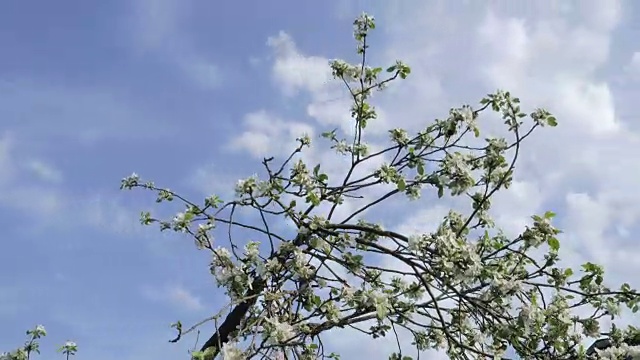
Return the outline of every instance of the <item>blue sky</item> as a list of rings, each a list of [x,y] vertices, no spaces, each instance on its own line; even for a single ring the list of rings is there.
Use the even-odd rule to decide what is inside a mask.
[[[138,226],[139,211],[158,209],[150,193],[118,191],[119,180],[133,171],[196,199],[214,192],[227,195],[236,179],[257,172],[262,156],[281,155],[303,130],[317,133],[345,124],[345,99],[327,75],[329,58],[354,59],[351,20],[364,9],[380,19],[373,40],[373,61],[385,65],[400,57],[415,70],[408,81],[396,85],[377,101],[381,116],[373,132],[395,127],[419,128],[436,116],[444,116],[450,107],[475,102],[498,87],[513,91],[529,108],[544,106],[559,116],[559,128],[542,131],[526,146],[514,187],[495,201],[499,223],[513,233],[523,229],[530,214],[552,209],[560,214],[560,227],[564,229],[563,259],[573,265],[589,260],[605,264],[613,282],[631,281],[640,264],[629,264],[640,251],[633,235],[640,219],[640,159],[640,121],[636,103],[640,87],[639,5],[630,1],[568,1],[562,6],[511,5],[502,1],[306,2],[215,2],[176,0],[138,0],[99,2],[65,1],[33,3],[5,2],[0,15],[0,223],[2,227],[0,275],[0,350],[12,349],[23,340],[23,331],[41,322],[51,333],[41,344],[46,354],[69,337],[79,343],[82,358],[167,359],[182,357],[193,342],[166,343],[173,334],[167,324],[179,319],[190,324],[209,315],[223,299],[208,272],[208,256],[196,251],[191,240]],[[425,231],[425,219],[437,219],[450,206],[421,203],[412,211],[392,219],[392,226],[411,231]],[[349,352],[349,345],[335,339],[335,346]]]

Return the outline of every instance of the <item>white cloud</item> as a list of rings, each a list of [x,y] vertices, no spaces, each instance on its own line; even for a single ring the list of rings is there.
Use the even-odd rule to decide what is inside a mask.
[[[24,167],[29,171],[33,173],[41,179],[47,182],[56,183],[62,182],[63,178],[61,171],[48,164],[36,159],[32,159],[25,162]]]
[[[532,54],[528,57],[508,56],[491,58],[481,68],[492,69],[484,81],[489,84],[511,90],[526,102],[546,106],[558,116],[560,126],[536,137],[524,148],[525,154],[518,169],[521,177],[541,190],[532,200],[545,199],[539,208],[560,207],[560,225],[565,232],[561,238],[565,245],[563,258],[572,266],[585,261],[595,261],[605,265],[614,283],[630,279],[629,263],[621,260],[623,255],[629,256],[628,246],[616,229],[636,228],[640,217],[636,185],[640,177],[640,162],[632,154],[640,152],[639,136],[618,118],[613,94],[608,82],[599,75],[598,71],[608,66],[611,42],[611,32],[619,19],[618,2],[600,8],[593,2],[584,8],[577,19],[560,18],[532,21],[529,28],[519,36],[519,53]],[[489,15],[485,21],[496,26],[495,39],[499,33],[509,33],[507,25],[515,22],[507,20],[500,23]],[[505,46],[497,43],[487,51],[493,55]],[[555,55],[545,60],[543,56],[551,53]],[[584,192],[575,193],[576,188]]]
[[[23,211],[33,216],[37,219],[32,222],[34,226],[48,222],[64,208],[64,200],[59,192],[48,187],[34,186],[22,186],[18,185],[10,188],[12,190],[6,192],[0,196],[0,204],[6,205],[14,209]]]
[[[637,133],[618,118],[614,93],[602,73],[609,65],[611,53],[611,36],[620,19],[620,3],[591,2],[578,12],[556,13],[541,18],[523,14],[506,16],[497,8],[466,24],[466,28],[454,35],[458,43],[469,43],[463,67],[455,60],[456,53],[450,53],[450,62],[458,73],[443,71],[447,83],[466,83],[469,87],[451,88],[464,100],[473,89],[477,97],[496,88],[506,89],[522,99],[524,106],[544,106],[556,114],[560,122],[558,128],[541,130],[524,145],[521,158],[516,170],[517,181],[511,189],[496,197],[493,208],[499,224],[512,234],[522,230],[530,215],[552,209],[559,214],[558,225],[565,232],[561,235],[563,264],[575,267],[588,260],[604,264],[611,285],[627,281],[637,286],[634,276],[637,262],[633,260],[640,252],[623,234],[638,230],[640,203],[637,195],[637,184],[640,179],[640,162],[634,154],[640,153]],[[424,35],[428,24],[423,31],[413,28],[413,32],[448,50],[447,38],[439,39]],[[431,74],[417,70],[412,73],[413,81],[432,80]],[[420,114],[414,111],[394,112],[400,118],[417,118]],[[421,101],[422,94],[418,92],[403,99],[408,103]],[[466,11],[459,9],[456,17],[467,22]],[[413,41],[410,32],[399,32],[396,36],[399,42],[403,35]],[[427,56],[416,60],[435,61]],[[448,61],[442,56],[441,63]]]
[[[214,194],[224,199],[230,199],[234,194],[234,186],[237,180],[232,172],[226,171],[219,166],[213,164],[209,164],[195,169],[186,180],[187,184],[197,191],[203,196],[210,196]]]
[[[299,144],[294,139],[305,133],[311,137],[313,146],[309,149],[304,148],[300,156],[311,168],[320,162],[323,170],[333,182],[343,179],[350,165],[350,158],[338,155],[333,150],[323,151],[331,146],[328,140],[319,138],[318,134],[338,127],[349,136],[354,132],[354,123],[349,114],[351,103],[350,97],[340,82],[332,78],[329,62],[327,58],[302,54],[297,48],[292,38],[282,31],[276,36],[270,37],[267,43],[273,49],[272,76],[273,82],[285,97],[294,102],[307,101],[306,114],[311,122],[285,120],[271,112],[260,110],[247,114],[243,122],[242,131],[230,141],[229,147],[235,151],[246,152],[258,159],[275,155],[278,160],[287,155]],[[334,214],[334,219],[342,219],[350,215],[366,203],[366,199],[380,195],[389,188],[382,186],[361,199],[347,199]],[[378,157],[358,165],[352,175],[352,180],[369,174],[387,159]],[[366,127],[369,133],[379,135],[387,131],[384,109],[379,109],[379,118]],[[381,149],[378,143],[370,143],[372,153]],[[315,210],[320,213],[328,209],[325,205]]]
[[[195,310],[195,311],[203,309],[204,307],[199,298],[195,296],[185,289],[181,287],[175,287],[169,288],[168,295],[170,300],[177,305],[183,306],[189,310]]]
[[[477,69],[484,74],[484,83],[489,86],[506,88],[520,96],[528,103],[535,103],[549,107],[567,124],[576,125],[571,131],[586,131],[596,135],[619,130],[610,90],[608,84],[598,79],[594,73],[608,61],[610,39],[609,34],[598,27],[587,27],[585,23],[571,28],[567,19],[559,17],[527,22],[521,18],[500,19],[490,11],[482,22],[478,34],[478,39],[483,46],[477,51],[485,53]]]
[[[0,187],[4,184],[11,181],[14,175],[15,169],[11,157],[12,138],[5,132],[0,138]]]
[[[133,53],[143,54],[148,53],[159,56],[171,63],[184,74],[185,78],[204,90],[210,90],[219,89],[223,79],[222,73],[218,65],[208,59],[190,42],[185,29],[193,10],[191,1],[165,0],[133,0],[131,4],[131,13],[123,29],[123,36],[133,42]]]
[[[394,230],[403,234],[420,234],[434,232],[440,224],[449,211],[450,207],[440,204],[430,207],[421,209],[409,216]]]
[[[514,237],[522,233],[526,226],[531,224],[531,216],[535,214],[540,214],[552,209],[543,208],[542,205],[546,202],[548,194],[544,192],[539,183],[535,181],[525,181],[515,180],[508,190],[497,193],[492,200],[493,205],[492,210],[496,222],[500,224],[506,235]]]
[[[290,96],[296,95],[301,90],[306,92],[315,93],[324,89],[332,79],[331,71],[328,66],[328,59],[316,56],[304,56],[300,54],[292,38],[282,30],[278,35],[268,39],[267,44],[274,50],[275,60],[273,67],[273,78],[276,84],[280,85],[282,90],[285,95]]]
[[[588,26],[604,32],[609,32],[613,30],[618,26],[621,18],[623,2],[619,0],[605,2],[600,0],[589,0],[580,2],[580,6],[576,6],[574,7],[578,12],[586,25]]]
[[[180,65],[187,76],[190,77],[193,82],[205,90],[210,90],[219,88],[222,83],[223,76],[219,67],[213,63],[201,57],[192,57],[191,59],[180,62]]]
[[[189,14],[189,1],[161,0],[136,0],[131,2],[132,8],[132,12],[131,17],[127,19],[129,22],[126,27],[126,36],[130,37],[132,36],[139,50],[155,50],[168,46],[176,46],[177,38],[182,23]]]
[[[321,127],[322,131],[331,130],[335,127],[339,127],[347,134],[354,134],[354,122],[349,113],[351,105],[351,97],[340,81],[333,79],[329,65],[330,59],[323,57],[305,55],[298,50],[291,36],[281,31],[278,35],[269,38],[267,44],[272,48],[274,57],[272,72],[273,81],[286,97],[293,97],[300,94],[310,96],[310,100],[307,106],[307,115],[316,121]],[[385,118],[381,112],[379,119],[372,121],[368,128],[369,133],[379,134],[384,133],[388,130]],[[300,101],[296,97],[293,101]]]
[[[47,217],[53,214],[60,209],[62,199],[56,191],[46,186],[32,185],[24,181],[24,175],[18,165],[25,162],[20,160],[16,161],[18,157],[15,150],[14,137],[4,133],[0,139],[0,205],[8,206],[12,208],[35,214],[36,218]],[[57,173],[53,170],[44,166],[37,169],[43,172],[38,176],[53,176],[54,180]],[[50,173],[45,170],[52,170]]]
[[[167,285],[160,288],[148,286],[143,287],[141,291],[144,296],[153,301],[158,301],[165,302],[182,309],[190,311],[201,311],[204,307],[199,297],[195,296],[187,289],[180,285]]]
[[[640,79],[640,51],[637,51],[633,53],[629,62],[625,69],[628,74],[634,79]]]
[[[0,206],[27,213],[30,224],[28,231],[36,231],[49,230],[53,228],[69,230],[82,226],[89,226],[124,235],[145,235],[152,229],[141,226],[139,222],[139,211],[125,205],[115,196],[92,192],[91,194],[79,194],[68,191],[60,186],[62,176],[59,171],[35,157],[31,157],[22,153],[23,149],[17,147],[18,143],[13,136],[6,134],[0,136]],[[38,180],[46,180],[43,182],[33,182],[34,173]]]
[[[305,133],[311,137],[315,136],[313,127],[307,124],[300,122],[285,121],[263,110],[247,114],[243,121],[244,131],[230,142],[230,148],[234,150],[242,150],[247,152],[257,159],[261,159],[264,157],[288,155],[296,146],[297,142],[295,139],[301,137]]]
[[[64,210],[67,214],[65,223],[67,225],[80,224],[87,225],[113,233],[129,236],[134,235],[139,236],[154,231],[154,236],[163,236],[155,233],[155,229],[141,225],[139,220],[140,216],[140,210],[131,206],[126,206],[121,200],[125,193],[118,196],[108,195],[104,193],[95,193],[90,195],[86,194],[78,195],[66,201]]]
[[[64,141],[71,141],[91,144],[99,140],[112,139],[146,139],[169,133],[168,124],[155,118],[152,120],[129,103],[130,99],[122,97],[118,94],[109,90],[90,87],[71,87],[30,81],[24,79],[13,81],[0,79],[0,93],[4,94],[0,99],[0,113],[4,128],[10,128],[15,136],[25,136],[31,141],[54,138]]]

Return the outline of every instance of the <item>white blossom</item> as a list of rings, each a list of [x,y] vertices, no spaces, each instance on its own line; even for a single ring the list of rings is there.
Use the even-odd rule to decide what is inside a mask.
[[[423,236],[414,234],[413,234],[408,237],[408,249],[415,254],[418,254],[422,247],[424,243],[424,241]]]
[[[224,360],[245,360],[244,354],[243,353],[238,347],[238,346],[237,342],[228,342],[224,344],[223,345],[221,350],[222,358]]]
[[[640,346],[630,346],[626,344],[622,344],[621,346],[617,347],[610,347],[604,350],[596,349],[596,353],[603,359],[607,359],[616,360],[624,358],[626,356],[631,356],[631,359],[636,360],[640,359]]]
[[[293,338],[296,334],[295,329],[290,324],[283,322],[278,321],[277,319],[271,318],[266,318],[265,320],[272,325],[273,328],[271,333],[269,335],[270,342],[274,343],[279,344],[283,343]]]
[[[260,253],[259,244],[258,242],[249,242],[249,243],[245,245],[244,253],[247,258],[249,259],[256,260]]]
[[[371,291],[368,293],[369,301],[375,308],[378,319],[382,319],[388,314],[390,306],[389,302],[389,298],[387,294],[377,291]]]

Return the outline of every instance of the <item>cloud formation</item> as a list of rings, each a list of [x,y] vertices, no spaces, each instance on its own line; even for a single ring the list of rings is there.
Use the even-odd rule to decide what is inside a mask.
[[[136,0],[131,2],[131,13],[124,32],[124,36],[133,43],[133,51],[136,53],[162,57],[182,72],[186,79],[204,90],[215,90],[221,87],[223,79],[223,73],[217,65],[197,50],[191,42],[187,28],[188,20],[193,11],[193,3],[189,1],[165,0]]]
[[[204,306],[199,297],[193,295],[190,291],[179,285],[167,285],[161,288],[148,286],[142,288],[142,294],[150,300],[155,301],[165,302],[180,309],[190,311],[198,311],[203,310]]]

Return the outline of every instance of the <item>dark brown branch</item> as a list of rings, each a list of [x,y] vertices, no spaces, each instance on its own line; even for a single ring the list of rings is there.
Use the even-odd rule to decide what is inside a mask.
[[[215,332],[204,344],[201,349],[203,352],[210,348],[214,349],[214,357],[218,354],[222,346],[226,343],[230,341],[230,336],[242,323],[251,308],[256,302],[259,296],[264,290],[266,286],[266,281],[254,275],[255,279],[251,285],[251,289],[247,293],[244,301],[235,306]],[[293,241],[294,246],[299,246],[307,241],[312,232],[304,234],[298,234]],[[278,251],[275,255],[279,262],[284,266],[288,254]]]
[[[249,310],[256,302],[259,294],[263,291],[266,284],[263,280],[255,280],[252,285],[252,290],[248,292],[248,299],[238,304],[227,316],[222,324],[216,331],[204,344],[201,349],[202,352],[210,348],[214,348],[215,355],[219,353],[221,346],[229,341],[229,337],[232,332],[235,331],[245,318]]]

